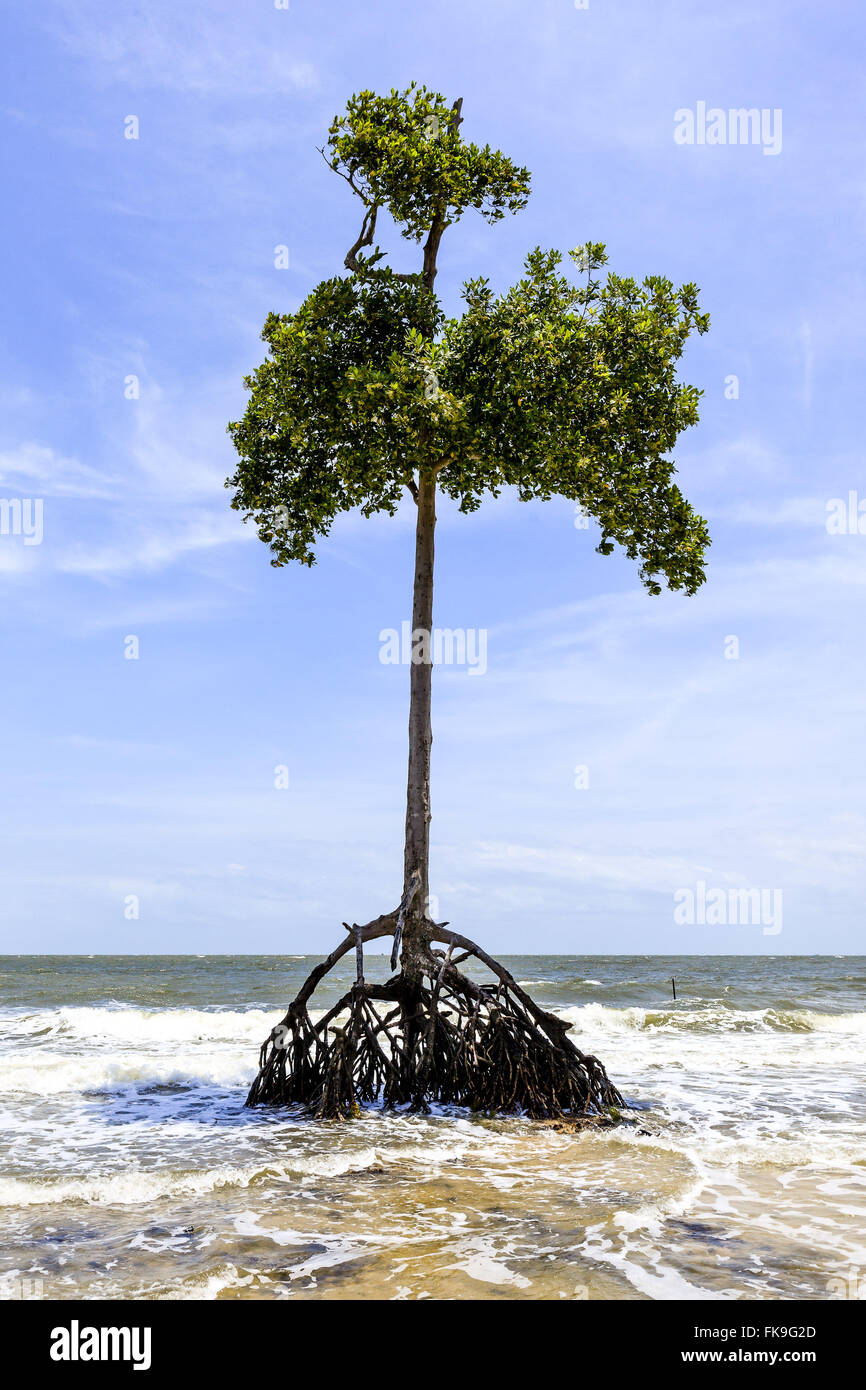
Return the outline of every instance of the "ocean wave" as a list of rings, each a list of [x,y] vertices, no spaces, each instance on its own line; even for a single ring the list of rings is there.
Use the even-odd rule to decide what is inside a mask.
[[[527,989],[542,987],[546,987],[560,994],[573,992],[582,986],[605,987],[605,982],[594,978],[584,977],[579,977],[559,979],[553,979],[545,978],[520,980],[517,982],[522,988]]]
[[[591,1136],[595,1148],[609,1150],[613,1173],[627,1152],[631,1163],[640,1154],[652,1153],[685,1160],[690,1171],[708,1181],[721,1170],[767,1169],[794,1178],[809,1171],[836,1172],[846,1181],[853,1182],[861,1195],[866,1182],[862,1129],[854,1121],[814,1119],[809,1123],[798,1127],[791,1106],[769,1113],[758,1099],[743,1108],[746,1113],[737,1117],[740,1129],[732,1129],[730,1109],[722,1098],[717,1105],[686,1115],[680,1097],[671,1097],[671,1114],[663,1118],[656,1114],[639,1128],[625,1127],[599,1131]]]
[[[54,1179],[22,1179],[10,1177],[0,1179],[0,1207],[19,1207],[79,1203],[113,1206],[137,1206],[168,1197],[177,1198],[197,1196],[225,1187],[245,1187],[268,1170],[248,1170],[226,1167],[207,1171],[131,1170],[118,1173]]]
[[[261,1010],[146,1009],[133,1007],[70,1007],[4,1016],[2,1032],[7,1044],[0,1050],[0,1085],[5,1093],[28,1093],[47,1097],[138,1088],[148,1085],[247,1087],[254,1076],[259,1046],[279,1018],[279,1013]],[[789,1036],[790,1046],[766,1055],[766,1062],[777,1067],[791,1063],[798,1036],[809,1039],[812,1050],[838,1046],[840,1059],[861,1055],[866,1024],[866,1013],[829,1013],[785,1007],[738,1009],[719,999],[698,1002],[689,1000],[656,1008],[636,1006],[618,1008],[595,1001],[558,1009],[588,1050],[602,1054],[610,1068],[624,1063],[623,1050],[643,1036],[690,1040],[690,1064],[702,1069],[701,1057],[714,1038],[743,1036],[744,1046],[751,1035]],[[655,1062],[672,1059],[656,1053]]]
[[[33,1053],[19,1052],[0,1056],[0,1088],[5,1093],[25,1093],[48,1097],[66,1095],[121,1091],[146,1085],[215,1085],[225,1087],[248,1086],[256,1073],[254,1054],[214,1053],[203,1049],[198,1055],[192,1054],[159,1056],[144,1052],[121,1059],[104,1055],[50,1055],[34,1049]]]
[[[275,1022],[274,1012],[257,1009],[238,1011],[212,1011],[192,1009],[109,1009],[68,1007],[60,1010],[60,1029],[65,1033],[88,1039],[104,1037],[135,1042],[233,1041],[251,1039],[259,1044]]]
[[[439,1143],[427,1127],[417,1134],[414,1142],[393,1134],[390,1143],[356,1146],[351,1142],[344,1146],[329,1141],[315,1147],[289,1152],[277,1163],[267,1160],[245,1166],[221,1165],[194,1170],[165,1166],[147,1169],[133,1168],[111,1173],[31,1178],[0,1177],[0,1208],[82,1203],[87,1205],[140,1206],[162,1200],[200,1196],[221,1189],[243,1189],[264,1181],[293,1181],[303,1183],[318,1179],[333,1179],[378,1168],[408,1165],[414,1170],[421,1159],[428,1170],[488,1147],[485,1135],[465,1132],[454,1126]],[[321,1132],[311,1133],[307,1126],[305,1138],[316,1140]]]
[[[0,1179],[0,1207],[69,1204],[75,1203],[112,1206],[140,1206],[166,1198],[175,1199],[199,1196],[225,1188],[247,1188],[258,1181],[296,1176],[332,1177],[373,1166],[375,1159],[375,1151],[362,1156],[335,1156],[331,1162],[299,1161],[279,1167],[260,1165],[243,1168],[227,1166],[194,1171],[165,1169],[133,1170],[108,1174],[29,1180],[10,1177]]]
[[[646,1008],[637,1006],[621,1009],[593,1003],[556,1010],[560,1015],[582,1031],[590,1033],[594,1030],[602,1034],[638,1031],[665,1033],[728,1033],[733,1032],[800,1033],[830,1032],[844,1034],[866,1034],[866,1013],[825,1014],[814,1011],[767,1007],[753,1010],[739,1010],[721,1003],[710,1003],[700,1008]]]
[[[41,1040],[62,1039],[65,1047],[76,1041],[97,1044],[102,1040],[159,1049],[178,1044],[235,1044],[257,1048],[279,1019],[278,1011],[260,1010],[143,1009],[129,1006],[108,1008],[71,1006],[4,1017],[2,1032],[8,1038]],[[866,1032],[866,1013],[823,1013],[813,1010],[770,1006],[750,1010],[735,1008],[720,999],[649,1007],[635,1005],[623,1008],[597,1002],[579,1003],[559,1008],[557,1013],[582,1027],[613,1031],[727,1032],[731,1031],[808,1032],[827,1031],[843,1033]],[[545,981],[523,981],[523,986],[538,985]]]

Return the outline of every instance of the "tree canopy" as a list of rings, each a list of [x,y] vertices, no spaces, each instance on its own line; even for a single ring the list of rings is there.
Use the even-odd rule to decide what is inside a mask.
[[[447,318],[432,288],[441,233],[472,207],[492,221],[524,207],[530,176],[497,151],[462,141],[460,104],[415,86],[385,97],[362,91],[331,126],[325,159],[346,180],[365,208],[360,235],[345,257],[347,272],[317,285],[294,313],[269,314],[262,333],[269,355],[245,383],[251,394],[243,419],[228,426],[239,456],[232,505],[255,523],[277,566],[292,560],[313,564],[316,544],[343,510],[394,513],[407,489],[416,496],[419,476],[435,476],[438,487],[468,513],[509,486],[523,499],[570,498],[601,526],[600,553],[611,554],[616,543],[640,565],[641,580],[652,594],[666,587],[693,593],[703,581],[707,528],[677,487],[671,451],[681,431],[697,422],[700,391],[677,380],[677,366],[691,332],[705,333],[710,320],[699,310],[696,288],[650,274],[641,282],[602,271],[608,261],[603,244],[587,243],[569,252],[569,276],[558,250],[531,250],[519,282],[498,294],[483,276],[463,285],[463,313]],[[377,215],[384,207],[408,239],[425,242],[424,265],[416,274],[393,270],[374,242]]]

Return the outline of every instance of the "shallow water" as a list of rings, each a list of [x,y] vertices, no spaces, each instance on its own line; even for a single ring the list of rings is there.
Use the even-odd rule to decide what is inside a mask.
[[[527,956],[505,961],[539,1001],[568,1017],[580,1046],[599,1055],[634,1110],[633,1123],[607,1132],[573,1134],[515,1119],[490,1120],[458,1112],[416,1116],[368,1111],[356,1122],[321,1124],[242,1108],[260,1044],[316,960],[302,957],[0,957],[0,1291],[5,1297],[308,1298],[822,1298],[866,1295],[866,958],[552,957]],[[349,982],[355,964],[347,958],[315,997],[325,1008]],[[368,973],[384,977],[387,962],[380,956]]]

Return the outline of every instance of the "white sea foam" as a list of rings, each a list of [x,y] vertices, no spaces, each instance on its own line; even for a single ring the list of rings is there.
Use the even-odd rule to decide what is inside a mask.
[[[248,1048],[244,1051],[216,1053],[204,1049],[200,1052],[173,1052],[162,1055],[147,1052],[120,1057],[104,1054],[65,1055],[57,1054],[33,1056],[27,1053],[0,1054],[0,1090],[7,1092],[29,1093],[46,1097],[116,1091],[145,1086],[186,1086],[204,1084],[238,1088],[250,1084],[255,1074],[255,1066]]]
[[[258,1135],[260,1161],[246,1166],[220,1165],[194,1170],[163,1166],[144,1170],[132,1167],[123,1171],[63,1177],[0,1177],[0,1207],[79,1203],[112,1206],[142,1206],[166,1198],[177,1199],[230,1188],[245,1188],[259,1181],[288,1181],[298,1183],[335,1179],[373,1169],[413,1172],[421,1161],[429,1171],[489,1149],[489,1138],[477,1127],[429,1121],[414,1125],[395,1115],[387,1123],[383,1144],[335,1144],[329,1131],[294,1130],[287,1143],[285,1132],[278,1152],[267,1154],[273,1146],[274,1130]],[[195,1136],[195,1127],[187,1125],[179,1137],[182,1151]]]
[[[225,1010],[116,1008],[71,1006],[49,1011],[19,1015],[4,1025],[4,1031],[21,1036],[46,1035],[91,1042],[107,1039],[139,1045],[159,1045],[175,1042],[261,1041],[278,1019],[273,1013],[260,1010],[233,1011]]]
[[[829,1032],[863,1035],[866,1031],[866,1014],[858,1013],[829,1014],[806,1010],[784,1009],[769,1007],[751,1010],[734,1009],[721,1002],[708,1002],[700,1008],[675,1007],[650,1009],[643,1007],[616,1008],[598,1003],[576,1005],[557,1011],[575,1026],[604,1033],[617,1033],[634,1030],[677,1034],[687,1032],[710,1034],[738,1032],[791,1033]]]
[[[112,1206],[142,1206],[165,1197],[180,1198],[212,1192],[216,1189],[231,1186],[247,1186],[257,1175],[255,1171],[245,1171],[227,1167],[208,1171],[177,1173],[159,1170],[148,1172],[131,1170],[120,1173],[65,1179],[26,1180],[14,1178],[0,1178],[0,1206],[64,1205],[78,1203]]]

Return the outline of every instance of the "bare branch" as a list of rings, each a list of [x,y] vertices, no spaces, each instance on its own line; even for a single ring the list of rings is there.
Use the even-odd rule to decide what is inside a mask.
[[[416,867],[412,874],[398,909],[391,956],[391,969],[396,970],[401,942],[404,917],[415,894],[419,888],[421,879],[419,871]]]
[[[374,237],[379,204],[374,203],[367,207],[362,224],[361,231],[357,239],[347,252],[344,262],[346,268],[356,273],[362,270],[363,266],[357,259],[357,253],[361,247],[371,245]]]
[[[343,172],[325,153],[324,147],[317,147],[330,170],[336,173],[347,182],[354,192],[369,206],[369,201],[362,190],[356,185],[351,175]]]

